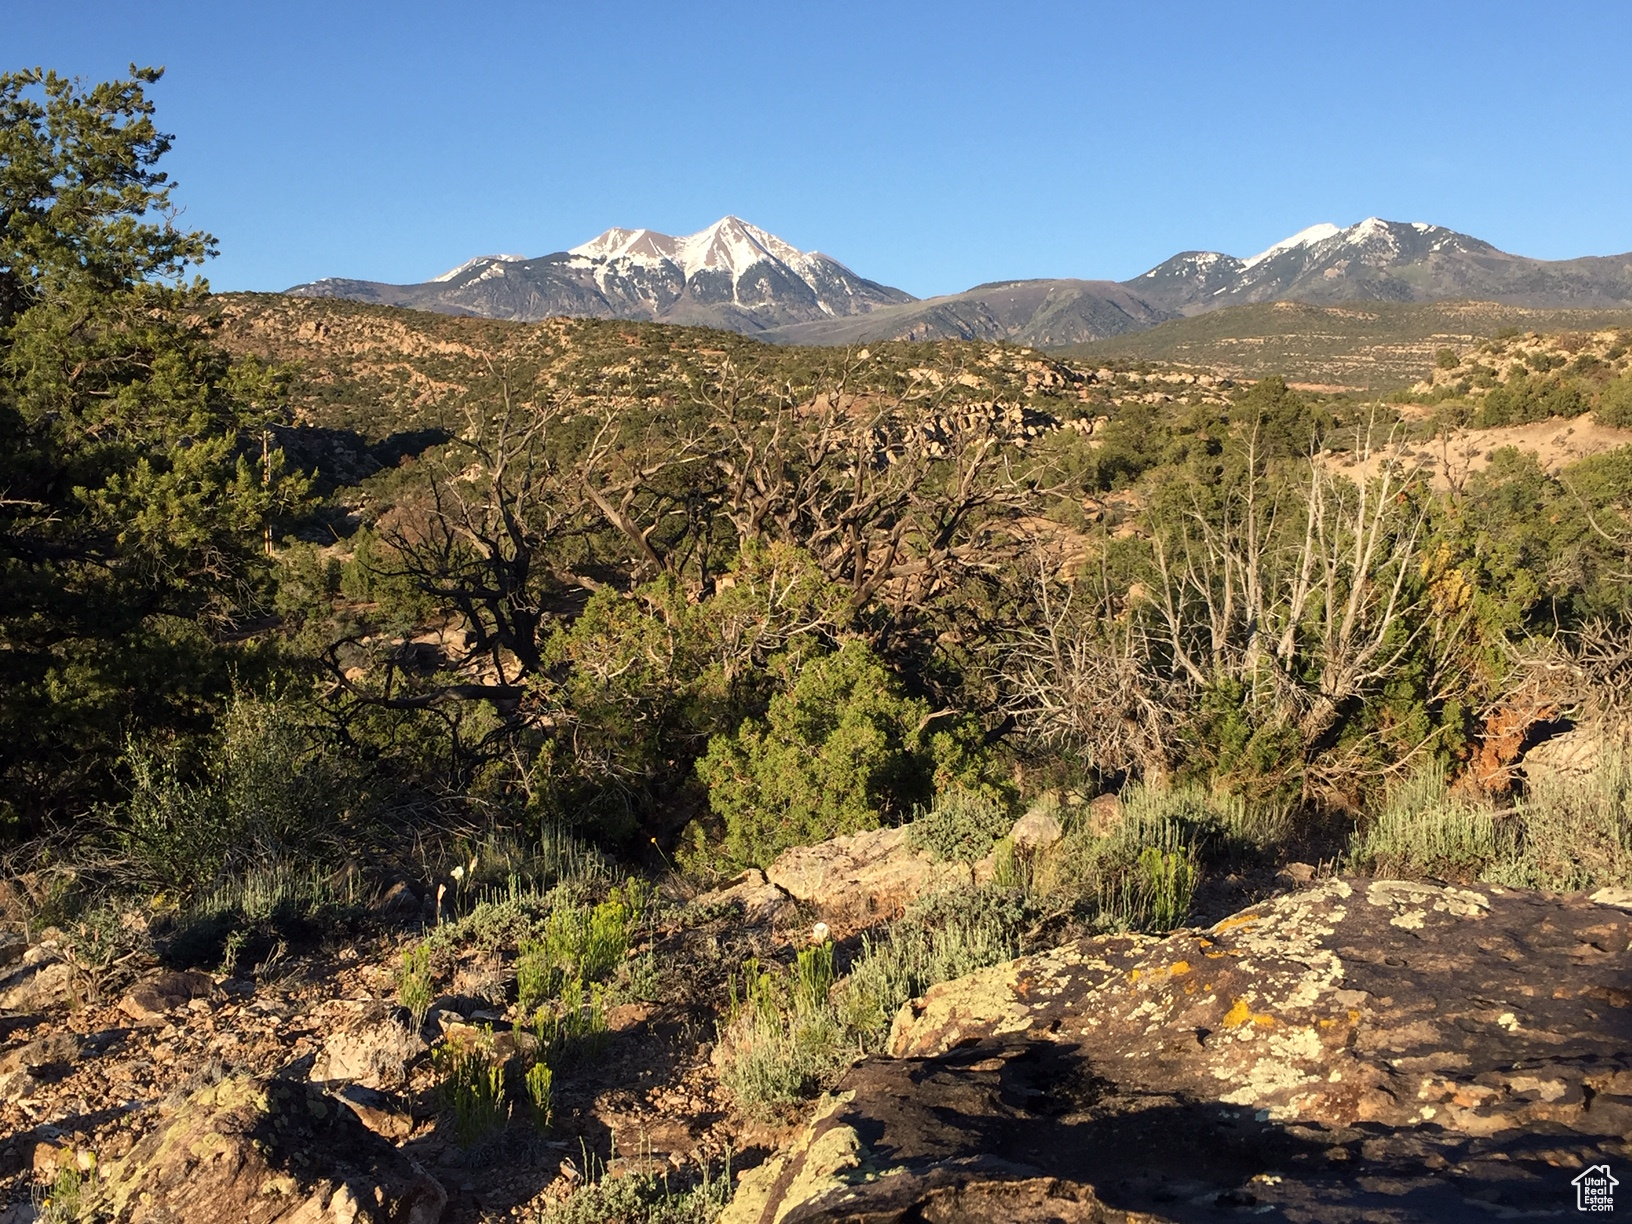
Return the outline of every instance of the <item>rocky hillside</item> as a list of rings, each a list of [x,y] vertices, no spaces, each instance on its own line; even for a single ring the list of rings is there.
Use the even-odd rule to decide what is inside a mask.
[[[1632,328],[1632,308],[1596,310],[1545,310],[1480,301],[1408,302],[1377,301],[1332,306],[1287,302],[1232,306],[1191,317],[1164,322],[1152,328],[1058,350],[1062,358],[1096,365],[1108,362],[1155,362],[1249,380],[1277,373],[1297,383],[1338,391],[1388,391],[1424,378],[1440,348],[1467,349],[1506,333],[1586,332],[1610,328]]]
[[[902,1009],[890,1034],[889,1057],[858,1064],[822,1102],[798,1139],[746,1177],[724,1219],[730,1224],[911,1219],[1101,1222],[1201,1221],[1256,1213],[1296,1222],[1485,1220],[1502,1214],[1551,1219],[1574,1215],[1573,1176],[1606,1159],[1618,1166],[1632,1154],[1632,1026],[1625,980],[1632,894],[1622,890],[1589,898],[1363,879],[1330,879],[1196,930],[1156,940],[1129,935],[1083,940],[940,985]]]
[[[986,284],[962,293],[882,308],[855,318],[786,325],[767,332],[764,337],[778,342],[827,345],[890,340],[968,340],[1003,341],[1050,349],[1140,331],[1175,316],[1112,281],[1034,280]]]
[[[455,910],[431,881],[399,881],[344,924],[292,951],[282,944],[212,972],[172,969],[178,945],[143,940],[144,917],[128,914],[118,956],[96,955],[79,933],[48,929],[0,943],[0,1188],[0,1221],[307,1222],[708,1221],[735,1192],[722,1221],[940,1219],[1189,1221],[1268,1206],[1290,1221],[1460,1220],[1491,1209],[1555,1216],[1571,1206],[1568,1179],[1589,1163],[1632,1155],[1632,1041],[1626,984],[1632,893],[1563,896],[1498,886],[1463,887],[1282,872],[1283,893],[1202,928],[1049,940],[1039,928],[1026,955],[937,984],[899,1008],[878,1055],[857,1060],[806,1116],[747,1108],[722,1056],[746,965],[806,964],[814,947],[856,971],[914,898],[973,888],[995,866],[937,863],[900,828],[803,848],[711,895],[659,900],[626,953],[639,999],[597,993],[600,1034],[559,1065],[547,1129],[537,1129],[519,1079],[539,1048],[516,997],[529,989],[513,932],[529,911],[517,895]],[[497,1066],[498,1099],[457,1095],[461,1051]],[[1044,861],[1061,830],[1049,814],[1026,816],[1008,839]],[[441,990],[412,998],[413,948],[432,947]]]

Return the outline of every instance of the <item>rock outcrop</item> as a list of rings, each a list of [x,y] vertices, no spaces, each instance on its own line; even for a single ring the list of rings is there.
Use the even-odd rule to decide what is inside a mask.
[[[700,895],[693,899],[693,905],[700,909],[727,906],[740,906],[747,921],[756,924],[773,925],[784,912],[789,911],[791,900],[789,894],[767,880],[764,872],[756,868],[750,868],[719,888]]]
[[[864,1061],[847,1074],[794,1146],[748,1175],[726,1220],[734,1224],[861,1220],[1211,1220],[1239,1209],[1289,1221],[1442,1220],[1574,1215],[1572,1178],[1590,1165],[1632,1156],[1632,918],[1622,895],[1565,896],[1493,887],[1463,888],[1380,880],[1336,879],[1263,903],[1202,931],[1091,938],[940,985],[902,1009],[889,1038],[892,1057]]]
[[[925,893],[970,886],[976,874],[969,864],[937,861],[911,843],[908,825],[841,836],[812,846],[788,849],[765,872],[768,882],[814,909],[823,920],[842,929],[856,929],[899,916],[910,902]]]
[[[389,1143],[367,1129],[352,1110],[313,1086],[282,1080],[231,1078],[195,1091],[170,1116],[105,1171],[94,1206],[100,1215],[123,1224],[356,1224],[437,1224],[448,1198],[440,1185]]]

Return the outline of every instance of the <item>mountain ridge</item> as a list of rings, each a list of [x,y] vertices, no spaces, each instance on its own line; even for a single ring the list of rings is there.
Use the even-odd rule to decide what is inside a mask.
[[[520,321],[556,316],[635,319],[723,328],[777,342],[824,345],[892,340],[987,339],[1054,349],[1101,341],[1232,306],[1284,302],[1330,305],[1357,302],[1488,301],[1528,309],[1611,309],[1632,307],[1632,253],[1548,261],[1510,254],[1479,238],[1425,222],[1394,222],[1371,216],[1346,228],[1322,221],[1245,258],[1216,251],[1187,250],[1126,281],[1032,278],[990,281],[965,291],[923,299],[865,278],[826,254],[802,250],[759,227],[730,214],[693,235],[674,236],[647,229],[612,228],[571,249],[533,258],[510,255],[479,256],[427,281],[405,286],[333,277],[288,289],[295,296],[330,297]]]
[[[518,321],[533,321],[554,316],[639,319],[720,327],[749,334],[782,324],[851,315],[914,300],[909,294],[861,277],[829,256],[799,249],[735,216],[726,216],[698,233],[679,237],[648,230],[610,229],[577,247],[535,258],[501,255],[476,257],[428,281],[404,285],[332,277],[295,286],[285,292],[295,296],[333,297]]]

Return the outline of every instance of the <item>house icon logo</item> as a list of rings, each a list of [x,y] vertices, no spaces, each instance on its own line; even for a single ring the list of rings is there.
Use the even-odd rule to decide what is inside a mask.
[[[1614,1210],[1613,1197],[1618,1181],[1611,1173],[1609,1166],[1605,1163],[1589,1167],[1572,1180],[1577,1192],[1577,1211],[1611,1214]]]

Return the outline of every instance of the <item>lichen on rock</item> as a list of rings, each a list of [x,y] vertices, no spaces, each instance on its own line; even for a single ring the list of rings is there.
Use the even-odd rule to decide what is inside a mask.
[[[1625,988],[1632,915],[1607,899],[1388,880],[1332,879],[1249,908],[1205,930],[1178,931],[1161,940],[1127,935],[1091,938],[938,985],[900,1011],[887,1046],[893,1057],[859,1063],[799,1146],[778,1158],[775,1185],[757,1209],[748,1198],[733,1219],[742,1222],[954,1218],[952,1204],[999,1201],[1012,1219],[1202,1218],[1186,1204],[1257,1205],[1299,1220],[1458,1218],[1471,1211],[1556,1209],[1559,1171],[1632,1151],[1632,1001]],[[896,1175],[811,1194],[804,1174],[823,1135],[864,1136],[867,1161],[889,1164]],[[1073,1206],[1042,1201],[1066,1186]],[[1365,1181],[1349,1175],[1363,1161]]]

